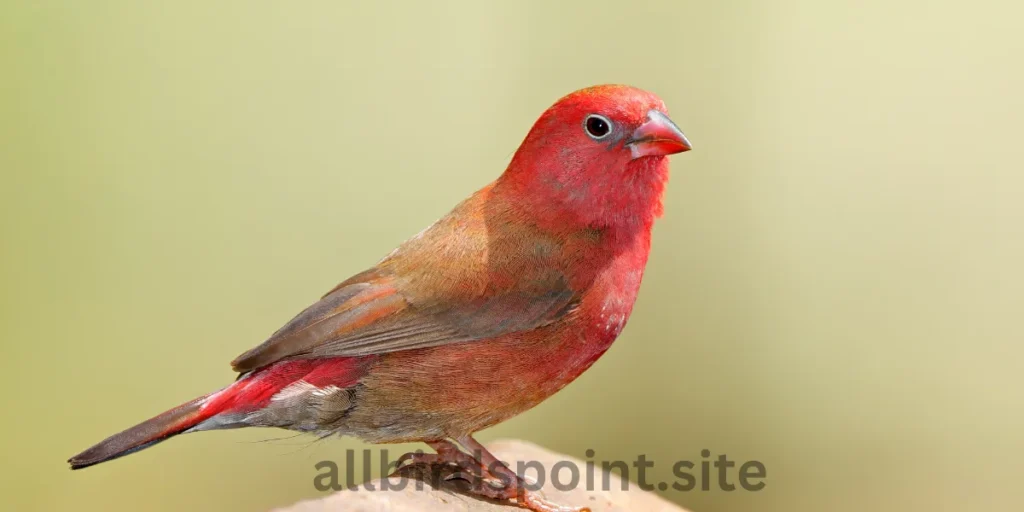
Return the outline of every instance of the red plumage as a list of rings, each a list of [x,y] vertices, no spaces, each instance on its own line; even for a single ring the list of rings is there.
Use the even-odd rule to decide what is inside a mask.
[[[668,176],[667,155],[690,149],[688,141],[666,115],[664,103],[651,93],[625,86],[597,86],[567,95],[541,115],[501,176],[371,268],[343,282],[265,341],[231,363],[242,376],[225,389],[189,402],[102,442],[69,460],[73,468],[89,466],[140,449],[179,433],[246,426],[271,426],[321,434],[353,435],[372,442],[428,441],[444,459],[457,450],[450,438],[468,449],[480,448],[470,434],[531,408],[575,379],[601,356],[620,333],[631,312],[649,253],[652,222],[662,213],[662,196]],[[553,510],[534,497],[505,493],[494,497],[513,498],[535,510]]]

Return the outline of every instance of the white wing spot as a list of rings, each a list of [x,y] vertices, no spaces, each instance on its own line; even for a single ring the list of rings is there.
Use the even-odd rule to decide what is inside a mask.
[[[287,400],[299,397],[308,393],[319,391],[319,388],[303,380],[299,380],[287,386],[272,396],[271,401],[274,402]]]
[[[318,397],[326,397],[335,393],[342,390],[338,387],[333,385],[329,385],[322,388],[318,388],[312,391],[313,396]]]
[[[606,332],[619,334],[624,326],[626,315],[621,313],[619,314],[612,314],[606,317],[602,314],[601,319],[605,321],[603,326]]]
[[[333,385],[329,385],[319,388],[303,380],[299,380],[289,385],[278,392],[271,398],[271,402],[285,401],[302,397],[304,395],[308,394],[318,398],[323,398],[342,390],[337,386]]]

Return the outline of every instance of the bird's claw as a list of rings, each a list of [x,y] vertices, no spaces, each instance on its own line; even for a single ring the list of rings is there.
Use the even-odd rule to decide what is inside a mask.
[[[413,452],[402,455],[396,462],[396,468],[391,476],[397,476],[415,466],[442,467],[448,468],[442,481],[447,482],[461,480],[469,484],[465,492],[495,500],[513,502],[524,508],[534,512],[590,512],[590,508],[563,506],[547,501],[542,492],[529,489],[537,484],[534,479],[517,475],[505,466],[489,470],[481,463],[467,454],[443,445],[434,446],[438,453]]]
[[[447,464],[456,465],[454,462],[446,460],[436,454],[431,454],[420,452],[411,452],[403,455],[395,462],[395,469],[388,477],[400,477],[401,473],[415,466],[420,465]]]
[[[591,512],[590,507],[575,507],[558,505],[547,500],[541,497],[536,493],[532,492],[528,492],[522,501],[517,500],[517,502],[534,512]]]

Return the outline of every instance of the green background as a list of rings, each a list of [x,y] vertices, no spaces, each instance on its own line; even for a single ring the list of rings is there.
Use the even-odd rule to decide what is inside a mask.
[[[1024,200],[1021,6],[1013,2],[883,1],[445,2],[5,2],[0,7],[0,337],[4,364],[0,508],[7,510],[262,510],[313,496],[314,463],[365,446],[350,438],[318,442],[276,431],[228,431],[186,436],[116,462],[72,474],[64,460],[113,432],[232,381],[227,362],[262,339],[336,283],[371,264],[499,174],[536,116],[560,96],[582,86],[610,82],[634,84],[660,94],[696,149],[672,158],[672,176],[644,285],[630,324],[610,352],[573,385],[528,413],[479,435],[523,438],[578,457],[593,447],[599,460],[653,458],[653,480],[668,479],[675,459],[699,460],[701,449],[766,464],[769,484],[762,492],[666,492],[668,498],[698,511],[1020,510],[1024,472]]]

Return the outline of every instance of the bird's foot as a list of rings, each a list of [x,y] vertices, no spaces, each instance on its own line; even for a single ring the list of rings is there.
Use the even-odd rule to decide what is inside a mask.
[[[427,468],[437,466],[449,466],[457,473],[468,473],[479,472],[480,463],[449,443],[441,442],[432,442],[428,443],[437,453],[412,452],[404,454],[396,461],[394,470],[389,477],[401,476],[402,473],[413,467],[420,467]],[[451,479],[449,475],[445,480]]]
[[[548,501],[534,492],[528,492],[525,497],[525,501],[521,502],[523,506],[534,512],[590,512],[589,507],[575,507],[559,505]]]
[[[499,461],[468,435],[462,443],[467,443],[481,455],[482,461],[464,452],[450,441],[427,442],[437,453],[432,454],[421,452],[407,453],[398,459],[395,470],[391,476],[401,476],[414,468],[422,470],[421,474],[429,474],[434,479],[441,477],[440,481],[464,481],[467,485],[460,487],[462,492],[499,501],[509,501],[534,512],[590,512],[589,508],[561,506],[546,500],[541,492],[533,489],[537,483],[518,475],[506,465]]]
[[[394,470],[389,476],[389,478],[402,476],[403,473],[416,466],[427,466],[455,464],[442,458],[440,455],[420,452],[411,452],[403,455],[396,461]]]
[[[574,507],[558,505],[545,499],[539,491],[533,491],[524,486],[526,482],[520,477],[513,483],[508,483],[501,478],[493,475],[483,476],[475,473],[459,471],[451,474],[444,479],[448,481],[457,479],[469,482],[467,492],[491,499],[502,501],[511,501],[534,512],[591,512],[588,507]]]

